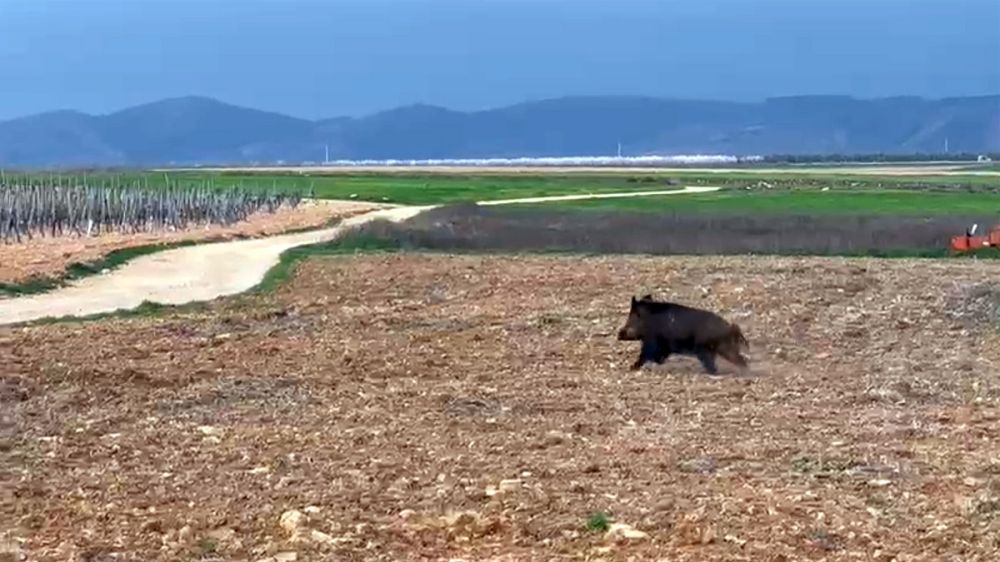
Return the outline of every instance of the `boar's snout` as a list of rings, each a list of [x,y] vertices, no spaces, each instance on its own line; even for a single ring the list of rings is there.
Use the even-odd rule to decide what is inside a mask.
[[[639,336],[631,326],[627,325],[618,331],[617,339],[621,341],[629,341],[636,340],[640,339]]]
[[[641,328],[642,324],[640,315],[636,308],[637,301],[632,296],[631,309],[622,327],[618,332],[617,340],[630,340],[632,341],[641,339]]]

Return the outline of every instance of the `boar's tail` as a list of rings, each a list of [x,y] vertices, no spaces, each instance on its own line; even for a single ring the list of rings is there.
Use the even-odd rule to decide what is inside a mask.
[[[732,326],[731,335],[735,343],[748,349],[750,348],[749,343],[742,332],[739,326],[734,323],[730,326]]]

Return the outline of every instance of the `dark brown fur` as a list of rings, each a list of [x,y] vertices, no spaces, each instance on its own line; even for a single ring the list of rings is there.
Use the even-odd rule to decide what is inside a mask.
[[[748,368],[748,361],[740,352],[742,348],[749,348],[749,344],[738,325],[729,322],[712,312],[674,303],[655,301],[649,294],[638,300],[632,298],[630,311],[625,324],[618,333],[618,339],[624,341],[642,341],[639,358],[631,366],[631,370],[637,370],[647,362],[663,363],[671,354],[690,355],[698,358],[707,373],[714,374],[718,372],[715,363],[716,356],[720,356],[739,367],[744,373]]]

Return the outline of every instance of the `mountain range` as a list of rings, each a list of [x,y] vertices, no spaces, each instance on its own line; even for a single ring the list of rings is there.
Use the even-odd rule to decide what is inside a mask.
[[[231,105],[205,97],[172,98],[101,115],[59,110],[0,122],[0,167],[134,166],[320,162],[326,159],[376,159],[491,158],[560,156],[603,156],[615,154],[620,141],[624,155],[709,154],[748,155],[789,154],[901,154],[957,152],[1000,152],[1000,95],[929,100],[916,97],[857,99],[845,96],[804,96],[773,98],[756,103],[665,99],[633,96],[564,97],[475,112],[461,112],[424,104],[405,106],[367,116],[311,120]]]

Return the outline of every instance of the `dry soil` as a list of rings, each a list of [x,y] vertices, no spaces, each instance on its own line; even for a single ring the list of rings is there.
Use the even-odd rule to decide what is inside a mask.
[[[295,280],[272,295],[226,298],[198,310],[163,317],[0,329],[0,550],[11,560],[432,560],[877,560],[995,560],[1000,546],[1000,339],[992,327],[1000,263],[768,258],[480,257],[392,255],[314,259],[300,265]],[[740,324],[751,343],[752,375],[705,376],[692,359],[678,358],[633,374],[626,370],[638,346],[613,339],[633,295],[647,292],[715,310]],[[605,512],[613,524],[610,534],[585,525],[592,513]]]

